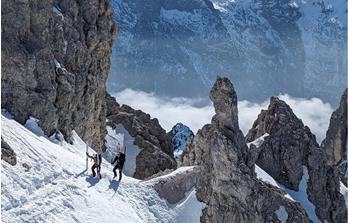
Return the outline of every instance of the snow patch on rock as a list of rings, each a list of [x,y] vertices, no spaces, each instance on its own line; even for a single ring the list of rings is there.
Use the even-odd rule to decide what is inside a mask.
[[[28,120],[26,121],[25,126],[25,127],[38,136],[45,136],[44,132],[43,131],[39,125],[38,126],[39,120],[31,116],[30,116]]]
[[[247,143],[247,145],[249,148],[251,143],[252,144],[256,146],[258,148],[261,146],[265,139],[265,138],[269,136],[268,132],[267,134],[266,132],[265,134],[253,141],[249,143]]]
[[[149,180],[145,182],[145,184],[150,185],[154,185],[160,183],[162,181],[166,181],[174,177],[179,174],[185,174],[194,170],[194,166],[183,166],[166,175],[154,178]]]
[[[309,217],[313,222],[314,223],[321,223],[320,219],[318,217],[315,212],[315,207],[311,202],[308,197],[307,190],[307,183],[309,179],[308,170],[306,166],[303,166],[303,175],[299,185],[299,191],[295,191],[284,187],[286,193],[291,194],[289,195],[301,204],[301,205],[305,210]]]
[[[348,189],[341,181],[340,184],[340,192],[344,197],[347,208],[348,206]]]
[[[115,157],[116,153],[120,151],[126,154],[126,161],[124,165],[124,171],[123,169],[124,174],[128,176],[133,177],[136,169],[136,158],[140,151],[139,147],[134,144],[134,139],[128,132],[124,127],[122,124],[118,124],[115,129],[110,128],[108,125],[107,129],[108,133],[106,137],[107,144],[107,152],[105,156],[108,161],[111,162],[114,157]],[[120,144],[120,146],[116,145]]]
[[[109,162],[111,162],[115,156],[117,152],[117,146],[119,143],[120,147],[123,147],[124,143],[124,135],[120,133],[117,133],[112,127],[108,126],[107,127],[107,134],[105,138],[106,142],[106,146],[107,148],[103,155],[104,158]]]
[[[309,178],[308,171],[307,167],[303,166],[303,175],[299,185],[299,191],[296,191],[289,189],[283,185],[279,183],[271,176],[265,171],[257,165],[255,165],[255,172],[258,179],[263,181],[283,190],[286,194],[285,197],[294,201],[298,201],[305,210],[311,220],[315,223],[319,223],[321,222],[317,216],[315,212],[315,207],[309,200],[307,192],[307,183]],[[258,138],[252,142],[248,143],[248,147],[252,144],[253,144],[257,147],[261,146],[264,141],[264,139],[270,134],[266,133],[265,134]],[[279,217],[279,220],[283,221]]]

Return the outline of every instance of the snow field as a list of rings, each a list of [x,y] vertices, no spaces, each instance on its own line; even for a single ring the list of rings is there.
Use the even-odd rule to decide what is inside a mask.
[[[160,198],[152,186],[156,181],[150,182],[137,180],[130,177],[124,176],[121,182],[112,180],[112,166],[104,161],[101,169],[102,179],[92,178],[90,168],[86,172],[85,143],[73,132],[73,145],[69,144],[63,141],[58,144],[53,143],[46,136],[38,136],[15,121],[2,115],[2,137],[15,151],[17,158],[17,164],[13,166],[1,160],[2,172],[1,205],[2,211],[2,222],[97,222],[172,222],[198,222],[203,205],[197,201],[194,190],[190,192],[185,200],[173,205],[168,204],[166,200]],[[35,129],[35,125],[30,126]]]

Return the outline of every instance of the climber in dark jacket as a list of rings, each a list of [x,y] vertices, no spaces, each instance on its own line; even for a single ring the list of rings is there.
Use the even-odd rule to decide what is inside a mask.
[[[87,153],[86,154],[91,160],[92,158],[93,163],[92,168],[91,166],[92,172],[92,176],[95,177],[98,172],[100,179],[101,177],[100,171],[101,161],[101,154],[99,155],[95,154],[92,156]],[[97,172],[95,170],[96,168]]]
[[[119,169],[119,182],[122,178],[122,171],[125,161],[125,154],[121,152],[118,152],[114,159],[113,160],[111,164],[117,163],[116,164],[113,169],[114,177],[115,179],[117,176],[116,169]]]

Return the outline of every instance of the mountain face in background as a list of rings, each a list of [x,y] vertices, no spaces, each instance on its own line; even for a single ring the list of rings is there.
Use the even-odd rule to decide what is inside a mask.
[[[168,132],[168,136],[170,139],[174,155],[174,158],[178,161],[184,149],[186,144],[194,137],[194,134],[191,129],[187,126],[181,123],[177,123],[171,130],[172,131]]]
[[[282,92],[301,97],[319,97],[334,104],[338,102],[337,96],[343,91],[346,81],[347,54],[346,49],[346,0],[333,1],[327,0],[323,1],[251,0],[246,1],[238,0],[173,0],[113,0],[114,19],[118,22],[119,38],[114,42],[111,69],[108,81],[108,89],[111,93],[128,88],[154,92],[160,95],[193,97],[206,95],[217,75],[228,76],[233,81],[241,99],[247,99],[253,101],[263,101],[271,95],[277,95]]]

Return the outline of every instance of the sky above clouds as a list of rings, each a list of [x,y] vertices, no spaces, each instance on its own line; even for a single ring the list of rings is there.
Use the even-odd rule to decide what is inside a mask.
[[[157,118],[162,127],[168,132],[176,123],[180,122],[190,127],[194,133],[203,126],[209,123],[214,113],[214,109],[212,104],[206,105],[203,104],[204,99],[172,98],[161,97],[154,94],[130,89],[127,89],[115,94],[116,100],[121,104],[126,104],[136,109],[139,109],[150,114],[152,118]],[[319,144],[324,139],[329,122],[333,109],[330,104],[322,102],[321,100],[317,98],[305,99],[292,97],[286,94],[277,96],[282,100],[289,104],[289,105],[297,116],[307,125],[316,136]],[[239,118],[239,125],[244,134],[246,134],[262,109],[267,109],[270,100],[268,100],[262,103],[254,103],[244,100],[238,102]]]

